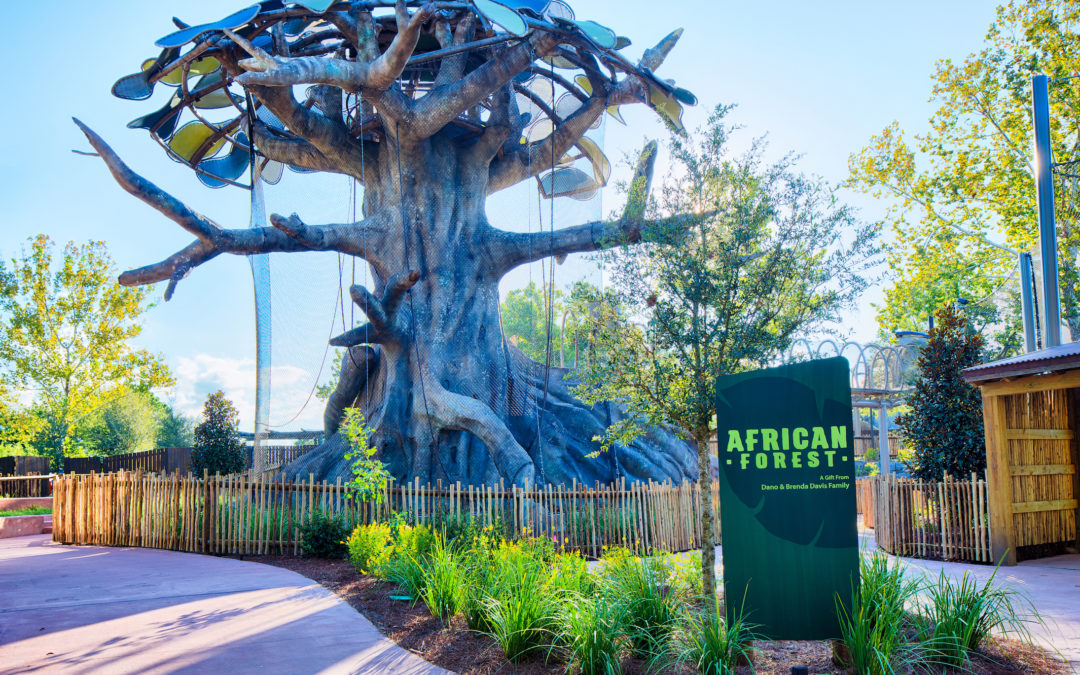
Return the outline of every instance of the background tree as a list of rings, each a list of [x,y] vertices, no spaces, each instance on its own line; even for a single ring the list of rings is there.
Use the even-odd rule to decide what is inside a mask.
[[[914,451],[913,475],[922,480],[941,480],[945,473],[959,478],[986,470],[986,458],[981,397],[977,388],[966,382],[961,375],[962,369],[982,363],[985,340],[974,331],[963,311],[950,304],[937,311],[935,325],[918,359],[918,374],[907,403],[910,410],[896,419],[904,440]]]
[[[1080,71],[1080,5],[1062,0],[1028,0],[1001,5],[987,35],[985,48],[961,61],[941,60],[933,76],[931,100],[939,104],[926,132],[910,137],[894,122],[850,158],[850,184],[892,204],[884,221],[895,235],[888,247],[888,262],[893,283],[885,292],[885,303],[877,309],[881,331],[889,337],[894,329],[925,330],[928,315],[961,297],[983,310],[972,316],[975,329],[985,334],[996,356],[1019,346],[1019,307],[1015,251],[1033,251],[1038,241],[1035,190],[1032,177],[1031,75],[1045,73],[1057,79]],[[1080,252],[1080,191],[1074,178],[1057,178],[1059,261],[1063,318],[1068,323],[1073,340],[1080,339],[1080,280],[1077,263]],[[1069,80],[1054,84],[1050,99],[1054,161],[1071,161],[1080,157],[1080,82]]]
[[[230,474],[244,471],[247,467],[246,452],[237,434],[238,412],[232,402],[225,398],[222,390],[216,391],[208,396],[203,408],[202,421],[194,428],[194,440],[192,456],[192,472],[198,475],[204,472]]]
[[[607,301],[601,300],[589,347],[596,353],[581,366],[584,383],[575,390],[590,403],[614,399],[626,405],[627,416],[609,427],[602,442],[617,452],[651,425],[668,427],[696,443],[701,491],[703,587],[707,598],[715,592],[710,438],[714,428],[716,376],[770,364],[797,337],[838,319],[839,310],[852,304],[867,284],[863,274],[876,251],[874,227],[859,224],[849,208],[838,203],[832,191],[819,181],[795,174],[789,158],[773,164],[762,163],[763,143],[755,141],[744,155],[734,156],[727,147],[731,128],[725,119],[729,107],[718,107],[691,143],[672,136],[673,165],[641,246],[613,249],[608,267],[613,286]],[[693,224],[689,229],[670,226],[672,214],[686,214]]]
[[[158,446],[158,439],[165,415],[160,402],[149,392],[120,387],[107,401],[80,421],[74,434],[91,455],[113,455],[150,450]]]
[[[35,442],[45,427],[45,421],[37,411],[20,406],[15,396],[0,379],[0,456],[23,456],[40,454]]]
[[[158,447],[191,447],[194,440],[194,420],[178,411],[171,405],[157,400],[161,413],[161,423],[159,427],[156,442]]]
[[[400,0],[393,7],[359,1],[288,6],[254,5],[221,21],[185,28],[157,40],[164,50],[148,67],[116,82],[113,93],[141,101],[164,79],[190,80],[176,101],[131,123],[158,136],[174,157],[197,169],[208,184],[237,183],[252,155],[269,174],[282,166],[347,175],[363,185],[363,221],[311,226],[296,216],[271,215],[269,228],[224,229],[134,173],[95,132],[78,123],[120,185],[196,237],[190,245],[159,262],[121,274],[120,282],[132,286],[167,280],[166,299],[190,270],[221,254],[335,251],[369,263],[374,288],[352,286],[351,296],[370,321],[331,340],[349,351],[324,417],[329,442],[288,467],[289,474],[350,477],[345,442],[337,432],[344,407],[359,407],[392,474],[399,479],[562,483],[614,479],[607,466],[586,459],[596,448],[591,438],[611,420],[607,405],[585,409],[562,381],[511,346],[498,329],[498,281],[514,268],[540,259],[590,251],[617,236],[631,243],[640,237],[640,208],[613,222],[595,222],[545,233],[516,233],[489,225],[485,210],[486,196],[531,178],[548,197],[578,195],[598,189],[608,178],[611,163],[585,134],[607,111],[618,117],[620,105],[644,101],[674,125],[681,126],[682,105],[696,102],[692,93],[654,75],[682,32],[676,30],[634,63],[621,53],[630,43],[599,23],[577,19],[565,2],[462,3],[446,5]],[[626,448],[636,458],[631,478],[682,478],[692,475],[694,456],[686,444],[660,434]],[[650,146],[640,159],[638,181],[647,186],[656,153]]]
[[[126,387],[142,389],[172,385],[173,379],[160,357],[134,347],[131,342],[141,333],[140,317],[148,308],[149,288],[124,288],[114,281],[115,267],[102,242],[67,244],[58,260],[54,260],[52,241],[41,234],[30,241],[30,252],[0,267],[0,278],[7,291],[0,294],[0,376],[11,389],[31,391],[47,425],[38,437],[44,451],[58,461],[71,441],[76,426]]]

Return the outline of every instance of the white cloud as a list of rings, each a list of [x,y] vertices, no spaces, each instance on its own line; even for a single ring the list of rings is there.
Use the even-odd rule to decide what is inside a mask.
[[[255,360],[250,358],[236,359],[218,357],[207,354],[198,354],[192,357],[178,357],[171,366],[177,383],[170,393],[174,406],[185,415],[198,418],[208,395],[220,389],[239,411],[241,431],[253,430],[255,411]],[[271,367],[271,391],[269,411],[270,428],[281,430],[321,429],[324,403],[313,396],[308,400],[313,384],[313,374],[304,369],[290,365],[279,365]]]

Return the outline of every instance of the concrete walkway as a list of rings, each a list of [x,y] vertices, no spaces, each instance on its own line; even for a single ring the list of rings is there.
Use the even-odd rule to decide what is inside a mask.
[[[144,673],[203,672],[232,674],[259,671],[281,673],[395,673],[425,675],[447,672],[400,648],[377,632],[369,621],[331,593],[305,577],[280,568],[225,558],[137,548],[76,547],[55,545],[47,535],[0,540],[0,673],[59,671],[67,673]]]

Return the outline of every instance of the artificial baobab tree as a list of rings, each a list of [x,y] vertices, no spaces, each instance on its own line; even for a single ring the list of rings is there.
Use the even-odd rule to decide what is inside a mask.
[[[113,86],[114,95],[143,100],[159,85],[178,87],[166,106],[128,124],[149,130],[171,157],[187,164],[211,187],[279,179],[282,167],[347,175],[363,186],[363,219],[346,224],[308,224],[299,215],[271,215],[270,226],[229,230],[191,209],[130,169],[95,132],[77,122],[120,185],[193,235],[192,244],[159,262],[121,274],[124,286],[166,282],[166,300],[191,270],[222,253],[241,255],[332,250],[368,263],[374,287],[352,286],[349,293],[368,321],[331,340],[348,351],[325,413],[327,442],[289,467],[289,472],[330,478],[348,474],[338,428],[345,407],[361,407],[383,461],[398,480],[537,483],[626,479],[689,479],[697,472],[695,452],[663,428],[598,458],[596,437],[621,415],[616,404],[586,405],[571,395],[564,370],[533,362],[508,343],[500,330],[498,281],[512,269],[542,259],[638,241],[657,147],[650,143],[640,156],[622,218],[537,233],[514,233],[491,225],[484,211],[489,194],[534,179],[545,198],[588,195],[609,180],[610,163],[585,133],[606,114],[619,117],[619,106],[639,102],[650,105],[671,124],[681,128],[682,103],[694,104],[691,93],[653,75],[680,36],[677,30],[633,63],[621,53],[630,43],[598,23],[576,19],[571,8],[559,0],[409,2],[380,0],[268,0],[213,23],[179,27],[156,42],[162,53]]]

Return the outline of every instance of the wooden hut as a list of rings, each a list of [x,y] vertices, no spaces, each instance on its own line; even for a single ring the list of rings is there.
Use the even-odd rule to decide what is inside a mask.
[[[965,369],[963,376],[967,381],[980,388],[982,396],[987,457],[987,472],[992,556],[995,561],[1004,558],[1004,564],[1013,565],[1020,560],[1076,550],[1080,542],[1077,535],[1078,501],[1080,494],[1080,476],[1077,472],[1080,422],[1080,343],[1071,343]]]

